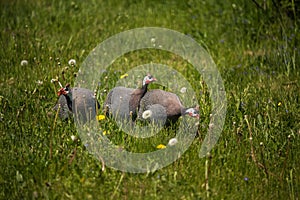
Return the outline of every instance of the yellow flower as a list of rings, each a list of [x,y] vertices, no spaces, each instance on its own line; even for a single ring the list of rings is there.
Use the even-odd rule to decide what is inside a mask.
[[[97,117],[97,121],[98,119],[100,121],[105,119],[105,115],[98,115]]]
[[[103,131],[103,135],[106,135],[108,133],[105,131]]]
[[[280,102],[279,101],[278,106],[281,106],[283,104]]]
[[[126,78],[128,75],[127,73],[122,75],[121,74],[120,79]]]
[[[159,149],[163,149],[167,147],[166,146],[162,144],[160,144],[155,148]]]

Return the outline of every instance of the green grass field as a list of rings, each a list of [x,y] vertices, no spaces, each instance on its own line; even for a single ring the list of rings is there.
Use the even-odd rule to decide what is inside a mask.
[[[176,1],[102,1],[90,0],[58,1],[2,0],[1,4],[0,21],[1,32],[0,67],[0,199],[254,199],[300,199],[300,95],[299,2],[295,0],[238,1],[232,0]],[[188,68],[181,68],[185,61],[172,55],[150,51],[142,51],[138,54],[126,54],[114,63],[108,76],[105,87],[110,90],[119,76],[131,68],[150,61],[166,64],[173,66],[181,72],[199,94],[201,114],[198,136],[181,158],[163,169],[143,174],[124,173],[107,167],[102,172],[102,164],[88,152],[85,146],[80,140],[73,141],[71,136],[79,137],[73,121],[66,122],[56,119],[52,107],[56,104],[58,86],[50,82],[57,77],[64,83],[74,83],[76,73],[91,50],[104,40],[118,33],[135,28],[148,26],[169,28],[188,35],[205,47],[214,60],[224,81],[227,98],[227,113],[224,128],[217,144],[206,158],[199,158],[198,153],[208,128],[210,104],[205,84],[200,84],[198,75]],[[159,143],[166,144],[167,138],[161,141],[157,137],[153,146],[147,141],[136,141],[122,133],[115,124],[106,119],[104,126],[113,142],[124,146],[128,146],[137,151],[154,151]],[[77,63],[74,67],[68,65],[69,59],[75,59]],[[97,96],[101,104],[106,96]],[[173,131],[165,130],[166,135],[173,135]]]

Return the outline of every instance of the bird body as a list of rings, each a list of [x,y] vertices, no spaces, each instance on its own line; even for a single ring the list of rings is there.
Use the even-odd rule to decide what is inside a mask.
[[[60,95],[56,104],[53,108],[56,112],[59,108],[58,116],[63,120],[65,120],[71,117],[72,115],[72,110],[69,109],[67,100],[65,96],[64,95]]]
[[[149,74],[148,75],[144,77],[142,87],[136,89],[119,86],[112,89],[107,96],[107,97],[104,104],[104,111],[107,115],[111,115],[117,119],[127,119],[131,118],[134,121],[137,116],[137,111],[139,108],[140,101],[142,97],[146,94],[148,85],[149,84],[157,80]]]
[[[162,90],[158,89],[154,89],[146,93],[141,100],[140,103],[139,118],[142,118],[143,112],[147,111],[145,110],[150,110],[152,113],[151,117],[148,118],[151,120],[167,120],[165,125],[168,125],[172,123],[174,123],[178,120],[180,116],[188,115],[192,117],[199,118],[199,116],[197,108],[185,108],[182,104],[179,98],[176,94]]]
[[[84,123],[93,119],[95,119],[96,115],[96,108],[100,108],[100,106],[98,102],[95,97],[94,92],[88,89],[84,88],[77,88],[79,87],[70,88],[70,84],[67,84],[65,88],[61,88],[58,94],[59,98],[56,105],[54,106],[54,110],[58,110],[59,108],[59,116],[61,119],[65,119],[70,118],[73,113],[77,122],[82,122]]]
[[[130,111],[129,104],[131,96],[134,90],[133,88],[128,88],[120,86],[119,86],[112,89],[107,96],[106,100],[104,104],[104,111],[106,114],[107,115],[113,115],[114,117],[123,119],[131,117],[130,116]]]

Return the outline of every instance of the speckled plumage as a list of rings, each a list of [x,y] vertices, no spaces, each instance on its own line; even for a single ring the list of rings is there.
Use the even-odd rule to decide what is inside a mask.
[[[76,121],[76,122],[80,122],[84,123],[93,119],[95,119],[96,115],[96,104],[98,109],[100,106],[94,95],[94,94],[95,93],[88,89],[84,88],[80,88],[76,87],[72,88],[66,87],[65,91],[66,90],[70,92],[67,94],[62,94],[60,95],[56,105],[54,106],[54,110],[58,109],[60,104],[59,117],[64,120],[71,117],[73,113]]]
[[[139,108],[140,99],[142,98],[147,91],[148,84],[156,80],[155,78],[150,75],[144,76],[142,88],[140,88],[136,89],[123,87],[121,86],[113,88],[108,94],[104,104],[104,110],[107,116],[108,115],[112,115],[114,118],[119,119],[130,119],[130,117],[133,121],[135,120],[137,116],[137,112]]]
[[[129,104],[132,92],[136,89],[130,88],[128,88],[120,86],[112,89],[107,96],[107,97],[104,104],[104,110],[107,116],[111,115],[115,117],[116,118],[125,119],[130,117],[130,111]]]
[[[158,89],[156,89],[148,92],[144,95],[140,102],[140,107],[138,116],[141,118],[144,111],[148,110],[152,110],[152,115],[149,120],[164,121],[166,120],[166,125],[168,125],[172,123],[174,123],[178,120],[180,116],[185,115],[190,113],[185,112],[190,108],[185,108],[182,104],[179,98],[176,94]]]

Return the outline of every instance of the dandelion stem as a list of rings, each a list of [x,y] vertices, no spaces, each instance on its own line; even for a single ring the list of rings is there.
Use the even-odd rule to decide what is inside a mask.
[[[263,168],[265,173],[267,176],[268,178],[269,176],[268,169],[267,169],[264,157],[263,151],[263,147],[260,148],[261,152],[259,153],[261,153],[262,163],[263,161],[262,168]]]
[[[69,160],[69,164],[71,164],[75,158],[77,150],[76,146],[73,151],[71,159]]]
[[[280,180],[282,180],[284,174],[284,170],[285,171],[288,158],[290,146],[290,138],[288,138],[287,147],[285,155],[285,160],[284,161],[282,170],[280,174]]]
[[[249,132],[250,145],[251,151],[251,157],[254,163],[259,167],[263,169],[264,169],[264,170],[268,177],[268,172],[265,166],[259,162],[258,162],[256,158],[254,149],[253,144],[253,136],[250,124],[248,118],[248,116],[247,115],[243,116],[245,117],[245,120],[247,124]]]
[[[58,109],[57,109],[55,117],[52,128],[50,132],[50,138],[49,151],[50,159],[52,159],[53,145],[53,134],[56,124],[56,123],[60,109],[60,105],[59,103]]]
[[[209,192],[209,178],[211,163],[212,155],[211,157],[210,152],[207,156],[207,158],[205,162],[205,187],[207,195],[208,199],[210,195]]]
[[[118,190],[121,183],[125,175],[125,173],[123,172],[118,183],[118,184],[115,189],[111,197],[111,199],[114,199],[115,194],[116,196],[117,190]]]
[[[101,168],[103,172],[105,169],[105,163],[102,157],[100,155],[99,158],[100,159],[102,164],[102,168]]]

